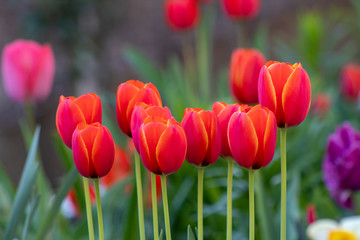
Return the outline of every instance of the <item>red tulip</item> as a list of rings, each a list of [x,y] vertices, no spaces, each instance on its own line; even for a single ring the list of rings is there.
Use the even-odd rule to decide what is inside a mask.
[[[147,104],[152,104],[158,106],[162,106],[160,95],[158,91],[154,85],[150,83],[145,84],[140,81],[134,80],[130,80],[126,82],[121,84],[120,84],[117,90],[117,102],[116,106],[117,114],[117,120],[120,128],[124,133],[130,137],[132,136],[130,126],[132,113],[135,107],[138,103],[143,102]]]
[[[199,9],[198,4],[196,0],[165,0],[165,16],[168,24],[173,30],[177,31],[188,30],[194,28],[198,21],[199,15]]]
[[[72,142],[72,146],[73,154],[75,165],[81,175],[88,178],[100,178],[108,174],[112,167],[114,160],[114,142],[111,134],[109,130],[104,126],[99,123],[95,123],[88,125],[84,123],[80,123],[77,127],[73,134]]]
[[[88,93],[90,94],[85,94],[77,98],[73,97],[67,97],[61,96],[59,100],[59,104],[56,115],[56,124],[58,132],[60,136],[66,145],[70,148],[72,148],[72,137],[75,130],[78,124],[82,122],[89,124],[97,122],[101,123],[102,119],[102,115],[101,102],[100,98],[94,93]]]
[[[2,55],[2,71],[4,86],[5,90],[9,97],[18,102],[22,103],[26,101],[30,101],[37,102],[42,101],[47,98],[50,93],[53,83],[55,69],[54,56],[51,46],[47,44],[41,45],[33,41],[21,40],[17,40],[5,46]]]
[[[272,111],[273,111],[276,117],[278,127],[285,128],[299,125],[306,117],[310,107],[311,95],[311,86],[309,76],[299,63],[292,65],[288,63],[268,62],[262,69],[259,76],[258,91],[260,104],[267,107]]]
[[[341,87],[343,94],[351,100],[358,100],[360,91],[360,65],[359,65],[355,63],[346,63],[348,64],[344,65],[341,71]]]
[[[268,165],[272,159],[275,151],[277,130],[276,123],[276,119],[273,113],[267,108],[260,105],[257,105],[247,112],[235,112],[231,117],[228,127],[228,138],[231,151],[236,162],[242,167],[255,170]]]
[[[207,111],[197,108],[187,108],[184,112],[184,116],[181,124],[183,126],[187,139],[187,148],[186,159],[188,162],[197,166],[207,166],[212,164],[216,162],[220,155],[221,147],[221,136],[219,122],[215,112],[211,111]]]
[[[230,18],[235,19],[243,19],[252,18],[258,15],[259,9],[260,9],[261,1],[259,0],[222,0],[223,6],[226,13]]]
[[[145,119],[139,130],[139,143],[141,159],[148,170],[159,175],[163,174],[165,175],[170,174],[178,170],[181,166],[184,160],[187,148],[186,135],[181,125],[173,118],[167,120],[162,118],[150,116]]]
[[[261,52],[255,49],[236,49],[232,54],[230,66],[229,78],[230,82],[230,87],[233,94],[236,99],[240,102],[249,104],[258,102],[258,80],[260,71],[262,67],[266,62],[265,58]]]
[[[322,117],[326,115],[330,108],[332,103],[331,104],[331,99],[328,94],[323,93],[319,93],[314,96],[311,106],[311,110],[314,114],[319,116]]]
[[[100,183],[106,187],[106,188],[110,188],[116,184],[121,182],[126,179],[131,175],[131,162],[126,152],[123,148],[116,144],[115,145],[115,153],[114,162],[111,169],[109,173],[102,178],[101,177]]]
[[[236,111],[246,112],[252,108],[246,105],[234,104],[229,104],[229,105],[223,102],[215,102],[213,105],[212,109],[217,115],[219,122],[220,129],[221,135],[221,155],[224,157],[232,156],[229,145],[227,133],[228,125],[230,119],[233,113],[238,112]]]
[[[131,131],[135,148],[138,152],[140,151],[139,146],[139,129],[141,125],[148,116],[161,117],[159,118],[170,119],[172,116],[170,111],[167,107],[163,107],[145,104],[143,102],[139,104],[138,105],[133,111],[131,119]]]

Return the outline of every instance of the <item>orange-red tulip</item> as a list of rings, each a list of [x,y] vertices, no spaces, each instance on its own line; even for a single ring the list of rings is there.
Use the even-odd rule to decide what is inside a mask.
[[[9,44],[4,47],[2,55],[2,71],[4,87],[7,94],[14,100],[21,103],[28,101],[38,102],[46,99],[50,93],[53,83],[55,68],[55,62],[53,52],[51,46],[47,44],[41,45],[33,41],[19,39]]]
[[[178,31],[187,30],[191,29],[195,26],[198,21],[199,15],[199,9],[198,4],[196,0],[166,0],[164,10],[166,19],[168,24],[173,30]]]
[[[147,104],[152,104],[158,106],[162,106],[160,95],[157,89],[153,84],[149,83],[145,84],[140,81],[134,80],[130,80],[126,82],[121,84],[120,84],[117,90],[117,100],[116,107],[117,119],[120,129],[127,135],[131,138],[131,130],[130,126],[132,113],[135,107],[138,103],[143,102]]]
[[[319,93],[314,96],[311,106],[311,109],[312,113],[321,117],[323,117],[326,115],[330,108],[332,103],[331,99],[329,95],[325,93]]]
[[[139,146],[139,129],[141,125],[148,116],[160,117],[166,119],[170,119],[172,116],[170,111],[167,107],[163,107],[146,104],[142,102],[142,103],[138,104],[138,105],[133,111],[131,119],[131,131],[135,148],[138,152],[140,151]]]
[[[159,117],[148,116],[145,120],[139,130],[139,143],[141,159],[147,169],[155,174],[162,175],[170,174],[178,170],[181,166],[184,160],[186,153],[187,145],[185,132],[180,124],[173,118],[167,120]]]
[[[344,95],[351,100],[358,100],[360,91],[360,65],[355,63],[346,63],[348,64],[344,65],[341,71],[341,88]]]
[[[257,105],[247,112],[235,112],[231,117],[228,127],[228,136],[230,149],[236,162],[241,166],[248,169],[258,169],[264,167],[269,164],[273,157],[275,151],[277,130],[276,123],[276,119],[273,113],[267,108],[260,105]]]
[[[236,49],[232,54],[230,66],[229,78],[231,90],[234,96],[239,102],[249,104],[258,102],[258,80],[260,71],[263,66],[266,62],[265,58],[261,52],[255,49]]]
[[[58,132],[60,136],[66,145],[70,148],[72,148],[72,139],[73,133],[79,123],[83,122],[89,124],[97,122],[101,123],[102,119],[102,115],[101,102],[100,98],[94,93],[88,93],[90,94],[85,94],[77,98],[73,97],[67,97],[61,96],[59,100],[59,104],[56,115],[56,124]]]
[[[184,116],[181,123],[184,129],[187,139],[187,148],[186,159],[188,162],[197,166],[202,166],[202,167],[210,165],[216,162],[220,155],[221,147],[221,136],[219,122],[216,113],[212,111],[206,111],[202,109],[196,108],[187,108],[184,112]]]
[[[259,9],[260,9],[261,1],[259,0],[222,0],[223,6],[226,13],[231,19],[245,19],[252,18],[258,15]]]
[[[116,144],[115,145],[115,153],[114,162],[112,167],[108,174],[101,178],[100,183],[106,187],[106,188],[110,188],[116,184],[124,180],[130,176],[131,172],[131,162],[126,152],[123,148]]]
[[[85,177],[90,178],[100,178],[108,174],[112,167],[114,160],[114,142],[111,134],[109,130],[104,126],[99,123],[95,123],[88,125],[84,123],[80,123],[77,127],[73,134],[72,142],[72,146],[73,154],[75,165],[80,174]]]
[[[224,157],[232,156],[229,146],[228,138],[227,134],[228,128],[228,124],[232,114],[238,111],[245,112],[246,112],[252,108],[246,105],[234,104],[229,104],[229,105],[223,102],[215,102],[213,105],[212,110],[216,113],[218,117],[221,135],[221,155]]]
[[[309,77],[306,71],[302,67],[300,63],[292,65],[288,63],[272,62],[268,62],[262,69],[259,76],[258,90],[259,100],[260,104],[267,107],[272,111],[273,111],[276,117],[278,127],[285,128],[299,125],[304,120],[308,113],[310,107],[311,95],[311,86]]]

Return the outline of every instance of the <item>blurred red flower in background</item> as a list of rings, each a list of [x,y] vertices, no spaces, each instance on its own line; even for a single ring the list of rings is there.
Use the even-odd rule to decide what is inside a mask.
[[[349,63],[345,64],[342,68],[341,73],[341,86],[342,92],[348,99],[353,100],[358,100],[360,91],[360,65],[355,63]]]
[[[228,16],[232,19],[245,19],[252,18],[258,15],[259,10],[261,5],[261,1],[259,0],[222,0],[222,4],[225,11]]]

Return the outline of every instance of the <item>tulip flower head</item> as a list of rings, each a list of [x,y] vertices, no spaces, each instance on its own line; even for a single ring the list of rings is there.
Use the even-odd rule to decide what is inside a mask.
[[[260,8],[261,2],[260,0],[222,0],[222,4],[225,11],[229,18],[236,20],[241,19],[248,19],[257,16]]]
[[[299,63],[292,65],[287,63],[273,62],[268,62],[261,70],[259,77],[258,89],[259,103],[268,108],[275,114],[277,121],[278,128],[285,128],[299,125],[306,117],[310,107],[311,95],[311,86],[309,76]]]
[[[348,64],[344,65],[341,71],[341,88],[343,93],[347,98],[351,100],[355,100],[355,101],[359,99],[360,87],[360,65],[359,65],[355,63],[346,63]]]
[[[330,96],[325,93],[319,93],[314,96],[311,106],[311,112],[316,115],[320,117],[325,117],[328,112],[331,106],[332,102]]]
[[[133,110],[133,111],[131,119],[131,132],[136,150],[140,153],[139,144],[139,129],[142,124],[147,117],[150,116],[158,117],[166,119],[170,119],[172,116],[170,111],[167,107],[163,107],[146,104],[142,102]]]
[[[165,5],[164,9],[165,13],[165,17],[169,26],[174,30],[179,31],[189,30],[193,28],[197,24],[199,16],[199,9],[198,4],[196,0],[165,0]]]
[[[221,134],[221,156],[226,157],[232,156],[232,154],[229,145],[227,132],[228,130],[228,124],[232,114],[238,111],[245,112],[250,111],[251,107],[247,105],[233,104],[229,104],[229,105],[223,102],[215,102],[212,107],[212,109],[217,115],[219,121],[219,125]]]
[[[158,117],[148,116],[144,121],[139,130],[139,138],[140,156],[146,168],[154,174],[163,175],[168,175],[178,170],[181,166],[184,160],[187,148],[186,136],[182,127],[174,118],[166,119]]]
[[[2,71],[4,87],[6,92],[10,98],[20,103],[24,103],[25,101],[38,102],[45,100],[50,93],[53,83],[55,68],[55,62],[53,52],[51,46],[47,44],[41,45],[33,41],[21,40],[17,40],[5,46],[2,53]]]
[[[228,126],[228,137],[230,149],[235,160],[239,165],[245,168],[255,170],[264,167],[269,164],[273,157],[275,151],[277,131],[276,123],[276,119],[273,113],[267,108],[260,105],[257,105],[247,112],[235,112],[230,118]]]
[[[184,116],[182,121],[182,125],[186,134],[188,147],[187,145],[186,161],[197,166],[202,166],[202,167],[210,165],[216,162],[220,155],[221,147],[221,136],[219,122],[216,113],[212,111],[206,111],[202,109],[196,108],[187,108],[184,112]]]
[[[360,173],[359,175],[360,167],[360,133],[352,127],[349,123],[345,123],[337,128],[335,132],[329,136],[327,143],[327,148],[325,157],[323,163],[323,176],[325,184],[331,195],[337,203],[346,208],[352,208],[353,206],[352,199],[355,192],[360,190]]]
[[[131,138],[131,128],[130,128],[132,112],[138,103],[143,102],[147,104],[152,104],[158,106],[162,106],[160,95],[158,91],[154,85],[150,83],[145,84],[140,81],[134,80],[130,80],[126,82],[121,84],[120,84],[117,90],[117,100],[116,107],[117,119],[120,129],[127,135]]]
[[[114,146],[115,145],[111,134],[109,130],[104,126],[99,123],[94,123],[89,125],[84,123],[80,123],[77,127],[73,134],[72,142],[72,146],[73,154],[75,165],[81,175],[87,178],[100,178],[108,174],[112,167],[114,160],[115,151]]]
[[[79,123],[85,123],[89,124],[97,122],[101,123],[102,119],[102,115],[101,100],[97,95],[93,93],[88,93],[90,94],[85,94],[77,98],[73,97],[67,97],[61,96],[59,100],[59,104],[56,115],[56,124],[58,132],[60,136],[66,145],[70,148],[72,148],[72,139],[73,133]]]
[[[232,54],[230,66],[229,76],[230,88],[233,95],[238,101],[242,103],[249,104],[258,102],[258,80],[260,71],[262,67],[266,62],[265,58],[261,52],[255,49],[236,49]]]

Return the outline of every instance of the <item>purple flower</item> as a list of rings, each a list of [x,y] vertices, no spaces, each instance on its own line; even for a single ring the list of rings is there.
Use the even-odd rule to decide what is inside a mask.
[[[356,131],[349,123],[345,123],[336,129],[335,133],[329,136],[327,144],[327,151],[323,163],[324,182],[329,191],[331,196],[342,206],[346,208],[352,208],[352,196],[354,191],[360,190],[360,132]]]

